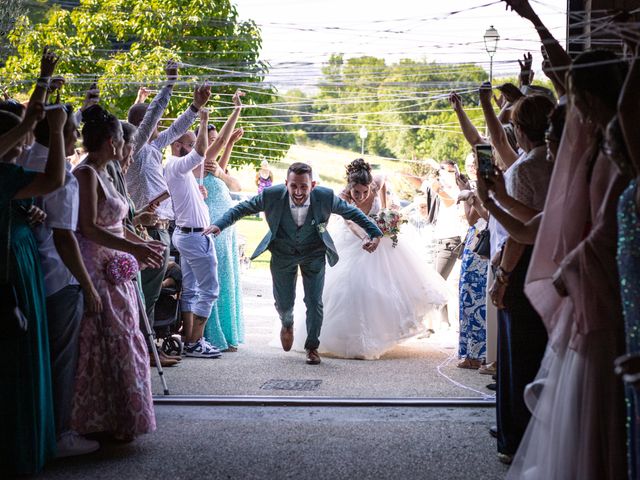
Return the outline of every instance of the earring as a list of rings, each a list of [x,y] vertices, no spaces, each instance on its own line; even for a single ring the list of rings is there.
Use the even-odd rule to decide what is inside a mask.
[[[114,146],[112,146],[113,152],[113,156],[115,157],[117,153],[116,147]]]

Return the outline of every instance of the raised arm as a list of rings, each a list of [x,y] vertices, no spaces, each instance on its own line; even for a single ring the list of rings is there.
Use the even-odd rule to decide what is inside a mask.
[[[508,167],[514,163],[518,157],[517,153],[512,149],[508,141],[507,136],[501,123],[496,115],[491,102],[492,94],[492,88],[490,82],[484,82],[481,86],[479,90],[480,101],[488,128],[492,146],[495,148],[506,167]]]
[[[237,90],[232,99],[234,106],[234,110],[219,132],[218,136],[209,147],[205,155],[207,160],[215,160],[219,154],[229,141],[233,133],[242,108],[242,104],[241,97],[245,95],[243,91]]]
[[[50,129],[50,141],[48,157],[43,173],[38,173],[32,182],[19,190],[13,198],[18,199],[28,198],[39,195],[44,195],[60,188],[64,185],[65,170],[65,153],[63,129],[67,119],[67,115],[64,109],[60,107],[47,111],[47,117]],[[42,112],[42,103],[30,103],[24,121],[32,121],[39,116],[38,111]]]
[[[571,58],[557,40],[553,36],[535,12],[527,0],[504,0],[506,4],[506,8],[511,9],[520,15],[521,17],[530,21],[538,32],[541,41],[547,52],[552,69],[557,73],[556,79],[560,84],[562,89],[566,91],[566,87],[564,79],[565,72],[571,64]]]
[[[243,136],[244,132],[243,128],[237,128],[239,129],[234,129],[224,150],[224,152],[219,162],[218,161],[220,168],[224,171],[226,171],[233,149],[235,145]]]
[[[477,129],[473,124],[464,110],[460,96],[455,92],[450,92],[449,101],[457,117],[463,134],[466,140],[472,147],[478,144],[485,143],[485,139],[480,134]]]
[[[133,153],[135,159],[135,154],[147,143],[155,130],[168,104],[171,97],[174,84],[177,78],[178,72],[177,63],[172,60],[168,60],[166,67],[167,82],[149,105],[145,113],[144,117],[137,130],[134,139],[134,149]],[[136,104],[141,103],[136,100]]]

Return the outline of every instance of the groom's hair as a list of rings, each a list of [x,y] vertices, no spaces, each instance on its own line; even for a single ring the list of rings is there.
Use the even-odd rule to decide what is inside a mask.
[[[295,162],[289,166],[287,173],[287,178],[291,172],[297,175],[301,175],[308,174],[312,178],[313,178],[311,166],[307,164],[300,162]]]

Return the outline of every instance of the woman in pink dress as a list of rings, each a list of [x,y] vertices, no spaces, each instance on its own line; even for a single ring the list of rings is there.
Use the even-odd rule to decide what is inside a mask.
[[[73,428],[81,434],[105,432],[120,440],[131,441],[136,435],[154,431],[155,421],[150,382],[149,361],[145,340],[139,328],[138,292],[136,284],[128,279],[115,283],[107,278],[105,266],[120,250],[132,254],[141,265],[154,266],[162,261],[159,247],[154,243],[124,239],[123,220],[128,214],[128,203],[115,189],[105,168],[108,162],[118,158],[122,153],[123,140],[121,122],[97,105],[84,111],[83,142],[89,156],[73,171],[79,182],[80,199],[78,240],[81,252],[92,280],[101,297],[103,308],[102,314],[85,314],[81,324],[79,354],[72,417]]]

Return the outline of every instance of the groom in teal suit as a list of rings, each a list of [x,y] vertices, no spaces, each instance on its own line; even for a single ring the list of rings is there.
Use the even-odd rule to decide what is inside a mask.
[[[316,187],[312,177],[312,167],[303,163],[294,163],[288,168],[286,184],[268,188],[258,195],[233,207],[207,229],[204,234],[212,233],[216,235],[243,217],[260,212],[264,212],[270,230],[250,258],[255,258],[268,249],[272,255],[270,266],[276,308],[282,323],[280,337],[284,351],[289,351],[293,343],[293,317],[297,272],[299,267],[302,275],[307,313],[306,363],[311,364],[320,364],[320,357],[317,351],[323,316],[322,294],[324,285],[325,257],[331,267],[338,261],[338,253],[326,228],[330,215],[334,213],[352,221],[364,229],[369,238],[363,243],[363,249],[372,252],[377,248],[382,232],[364,213],[334,195],[332,190],[322,187]]]

